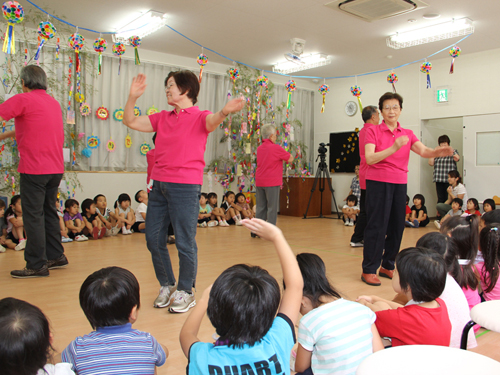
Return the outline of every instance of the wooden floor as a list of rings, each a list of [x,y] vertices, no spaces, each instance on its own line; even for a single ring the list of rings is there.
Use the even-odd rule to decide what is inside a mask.
[[[65,244],[65,252],[71,264],[65,269],[53,270],[48,278],[22,280],[10,278],[9,270],[21,268],[25,265],[23,252],[8,251],[0,256],[0,298],[10,296],[25,300],[40,307],[51,321],[55,349],[61,351],[76,337],[90,332],[91,328],[79,305],[78,295],[81,284],[89,274],[101,268],[114,265],[126,268],[133,272],[139,280],[141,291],[141,306],[138,320],[133,328],[150,332],[160,342],[168,347],[170,354],[165,365],[159,368],[158,374],[184,374],[187,362],[180,348],[178,334],[187,314],[172,315],[165,309],[156,309],[151,306],[157,295],[159,286],[154,274],[150,254],[147,250],[143,233],[126,236],[121,235],[96,241]],[[344,226],[341,220],[317,219],[306,219],[284,216],[279,216],[278,223],[295,253],[308,252],[319,254],[325,262],[330,279],[347,299],[354,299],[361,294],[377,294],[385,298],[392,298],[394,294],[390,280],[383,278],[381,287],[370,287],[360,281],[362,254],[362,248],[350,248],[349,241],[353,228]],[[228,228],[198,228],[197,241],[199,252],[199,265],[197,281],[197,292],[201,293],[226,268],[237,263],[245,263],[259,265],[265,268],[280,281],[282,276],[278,260],[271,244],[261,239],[252,239],[244,227],[232,226]],[[478,340],[479,345],[476,351],[500,361],[500,334],[480,330]],[[428,232],[435,230],[433,226],[429,228],[405,229],[402,248],[414,245],[419,237]],[[215,331],[206,317],[200,332],[200,339],[210,342]],[[170,247],[176,275],[178,270],[178,263],[175,245]]]

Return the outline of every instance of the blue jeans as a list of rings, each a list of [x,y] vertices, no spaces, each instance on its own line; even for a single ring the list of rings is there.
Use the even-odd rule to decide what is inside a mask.
[[[146,220],[146,242],[151,255],[156,276],[161,286],[174,285],[176,281],[173,271],[169,253],[167,247],[168,229],[171,222],[176,238],[176,243],[179,259],[179,273],[178,290],[190,292],[195,285],[197,269],[197,247],[195,238],[196,234],[201,186],[194,184],[183,184],[154,181],[153,188],[149,194],[148,209]]]

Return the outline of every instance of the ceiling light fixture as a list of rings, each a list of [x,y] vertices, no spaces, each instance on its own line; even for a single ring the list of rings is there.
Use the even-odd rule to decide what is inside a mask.
[[[156,11],[150,10],[133,21],[120,28],[116,30],[116,34],[113,34],[113,41],[115,42],[119,41],[128,43],[128,38],[136,35],[142,38],[158,30],[164,26],[166,21],[166,14]]]
[[[295,72],[309,69],[323,66],[331,64],[331,59],[329,55],[317,53],[314,54],[298,56],[290,54],[285,54],[287,61],[279,62],[273,65],[273,71],[279,73],[283,74],[287,74]]]
[[[451,38],[472,34],[474,31],[473,21],[468,18],[463,18],[461,19],[453,19],[450,21],[410,31],[397,33],[388,37],[386,41],[388,46],[395,49],[405,48]]]

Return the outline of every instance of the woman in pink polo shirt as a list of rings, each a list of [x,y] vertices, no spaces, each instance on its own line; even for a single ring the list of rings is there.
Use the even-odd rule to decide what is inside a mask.
[[[170,72],[165,81],[165,88],[168,104],[175,107],[172,111],[162,111],[153,115],[134,117],[134,109],[137,100],[146,90],[146,75],[140,74],[133,79],[124,112],[123,123],[132,129],[144,132],[156,132],[154,164],[151,173],[151,178],[154,182],[149,195],[148,212],[146,219],[146,241],[151,254],[156,276],[161,286],[159,295],[154,303],[154,307],[166,307],[170,305],[169,311],[178,313],[187,311],[196,304],[192,290],[195,285],[197,266],[197,246],[195,241],[201,186],[203,182],[204,156],[208,134],[216,129],[228,114],[240,111],[246,102],[244,98],[233,99],[226,104],[222,110],[214,114],[208,111],[201,111],[195,105],[200,87],[196,74],[189,71]],[[172,223],[176,238],[176,245],[179,255],[179,276],[177,284],[173,271],[167,247],[167,233],[170,222]]]
[[[412,131],[401,127],[398,121],[402,108],[403,99],[399,94],[387,92],[379,100],[379,108],[384,119],[381,125],[368,128],[366,132],[365,143],[365,155],[368,168],[366,172],[366,209],[368,221],[364,237],[363,266],[362,280],[369,285],[377,286],[382,284],[375,273],[380,266],[379,276],[392,279],[396,254],[398,254],[404,229],[405,208],[407,189],[407,175],[410,150],[425,158],[445,156],[450,156],[454,153],[451,147],[439,147],[434,150],[427,147],[419,141]]]

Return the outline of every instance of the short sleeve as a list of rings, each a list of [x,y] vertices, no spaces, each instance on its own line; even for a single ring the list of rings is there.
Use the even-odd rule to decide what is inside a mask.
[[[376,146],[376,141],[375,126],[371,126],[366,129],[365,140],[365,145],[368,144],[375,144]]]
[[[206,206],[207,213],[211,213],[212,211],[212,209],[210,205],[208,203]]]
[[[426,206],[422,206],[422,209],[425,214],[427,214],[427,210]]]
[[[63,220],[66,221],[67,221],[71,220],[70,216],[68,212],[65,212],[64,215]]]
[[[162,115],[162,113],[166,111],[162,111],[161,111],[148,116],[154,131],[155,132],[157,132],[158,127],[158,123],[160,122]]]
[[[0,105],[0,118],[1,116],[5,122],[11,119],[22,115],[25,110],[25,106],[23,105],[22,94],[17,94],[12,97]]]
[[[290,158],[291,154],[285,150],[280,146],[276,144],[274,144],[278,158],[284,161],[286,161]]]
[[[411,208],[411,211],[417,211],[417,210],[416,208],[414,204]]]
[[[150,336],[152,341],[153,351],[156,359],[155,364],[157,367],[161,366],[165,363],[166,359],[166,354],[163,348],[157,341],[153,336]]]
[[[413,131],[407,129],[407,131],[411,132],[411,135],[409,135],[410,143],[412,145],[417,142],[419,142],[419,139],[417,138],[413,132]]]
[[[298,340],[299,344],[306,350],[312,352],[314,348],[314,339],[312,334],[308,327],[303,323],[303,319],[301,319],[300,323],[299,321]]]
[[[61,361],[64,362],[72,364],[73,368],[76,372],[76,341],[74,340],[65,348],[61,354]]]
[[[394,334],[401,331],[400,325],[400,321],[398,311],[400,308],[394,309],[380,311],[376,312],[376,319],[375,323],[381,337],[394,337]]]

